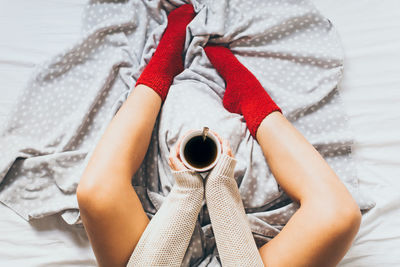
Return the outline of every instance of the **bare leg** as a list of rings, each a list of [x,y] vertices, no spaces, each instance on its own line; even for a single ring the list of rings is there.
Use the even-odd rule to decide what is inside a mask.
[[[132,252],[136,246],[149,221],[138,197],[131,185],[131,177],[138,169],[145,156],[150,140],[152,131],[163,100],[165,99],[174,77],[184,69],[182,55],[186,34],[186,27],[195,15],[193,7],[189,4],[183,5],[169,13],[167,26],[154,54],[137,81],[136,87],[113,119],[99,142],[80,181],[77,191],[77,195],[82,219],[97,259],[100,266],[125,266]]]
[[[257,132],[257,139],[263,150],[266,159],[277,181],[292,199],[300,203],[300,207],[280,233],[272,240],[259,249],[260,253],[266,266],[335,266],[343,257],[351,245],[360,225],[361,215],[357,205],[345,187],[333,171],[311,144],[299,133],[281,113],[273,112],[263,120]]]
[[[263,150],[266,159],[277,181],[293,200],[299,202],[300,208],[276,237],[261,248],[260,252],[264,263],[268,266],[333,266],[337,264],[349,248],[359,228],[361,217],[359,208],[345,187],[333,171],[320,155],[290,123],[280,112],[280,109],[268,94],[256,78],[245,66],[241,64],[229,49],[221,46],[206,45],[205,51],[212,64],[226,81],[226,89],[223,101],[225,108],[234,113],[243,114],[251,134],[257,139]]]
[[[161,104],[161,97],[150,88],[144,85],[138,85],[131,94],[112,120],[98,144],[85,170],[78,187],[77,194],[82,219],[96,257],[100,266],[125,266],[141,235],[145,229],[149,221],[143,209],[140,201],[131,184],[132,175],[137,171],[147,151],[153,129]]]
[[[245,66],[241,64],[229,49],[221,46],[206,45],[205,51],[212,64],[226,81],[226,89],[223,101],[224,107],[235,113],[243,114],[251,134],[257,139],[263,150],[266,159],[277,181],[293,200],[299,202],[300,208],[276,237],[261,248],[260,252],[264,263],[268,266],[333,266],[337,264],[349,248],[359,228],[361,215],[357,205],[345,187],[333,171],[320,155],[290,123],[280,112],[280,109],[268,94],[256,78]]]

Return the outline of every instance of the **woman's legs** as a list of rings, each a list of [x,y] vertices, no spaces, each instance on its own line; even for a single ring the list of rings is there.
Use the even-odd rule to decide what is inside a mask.
[[[257,140],[261,146],[269,166],[277,181],[293,200],[299,203],[300,207],[280,233],[275,238],[260,249],[261,256],[266,266],[334,266],[339,262],[349,248],[359,228],[361,215],[357,205],[343,184],[322,157],[290,123],[279,111],[281,111],[251,72],[244,67],[227,48],[218,46],[207,46],[205,50],[211,62],[227,83],[223,101],[225,108],[232,112],[243,114],[250,132]]]
[[[161,98],[150,88],[140,84],[133,91],[111,122],[98,144],[91,158],[78,186],[77,193],[82,219],[90,241],[97,259],[100,266],[125,266],[141,235],[145,229],[149,221],[143,209],[140,201],[131,184],[132,175],[137,171],[146,153],[154,126],[161,104]]]
[[[132,177],[142,162],[147,151],[156,119],[163,101],[175,76],[183,70],[182,52],[185,40],[187,24],[191,21],[195,14],[192,5],[184,5],[171,12],[168,16],[168,25],[161,39],[153,56],[139,78],[135,88],[113,119],[97,145],[89,162],[83,174],[77,190],[77,194],[82,220],[100,266],[125,266],[149,221],[138,197],[131,184]]]
[[[264,263],[268,266],[336,266],[350,247],[360,225],[361,215],[357,205],[343,184],[322,157],[314,148],[291,124],[280,112],[274,112],[267,116],[261,124],[257,132],[257,140],[261,146],[269,166],[277,181],[292,199],[300,203],[300,208],[292,217],[280,233],[260,249]]]

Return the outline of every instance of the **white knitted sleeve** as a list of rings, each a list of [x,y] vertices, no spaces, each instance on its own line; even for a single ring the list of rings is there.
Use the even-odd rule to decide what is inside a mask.
[[[233,176],[236,163],[235,159],[223,154],[221,158],[206,180],[205,189],[205,194],[207,205],[219,255],[223,266],[249,266],[253,267],[258,266],[264,266],[250,228],[238,188],[235,180]]]
[[[127,265],[128,267],[139,266],[143,267],[158,266],[181,266],[182,261],[193,233],[204,195],[204,187],[202,177],[197,173],[193,171],[174,171],[175,184],[160,208],[148,224],[131,256]]]

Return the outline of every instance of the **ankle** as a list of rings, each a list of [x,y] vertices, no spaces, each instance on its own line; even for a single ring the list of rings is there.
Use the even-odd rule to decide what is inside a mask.
[[[168,16],[168,25],[158,45],[154,54],[149,63],[143,71],[136,83],[136,85],[143,84],[151,88],[158,93],[162,101],[164,101],[175,76],[184,70],[182,55],[186,34],[186,26],[191,21],[195,14],[192,5],[184,5],[172,11]]]
[[[277,110],[272,112],[265,117],[261,122],[258,127],[255,135],[256,139],[260,144],[260,140],[265,140],[265,138],[269,138],[269,134],[275,131],[280,128],[286,124],[287,126],[287,121],[282,112]]]

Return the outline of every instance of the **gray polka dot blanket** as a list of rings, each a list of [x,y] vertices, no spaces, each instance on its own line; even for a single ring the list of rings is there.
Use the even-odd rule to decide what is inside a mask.
[[[337,86],[341,78],[343,69],[343,52],[338,35],[331,22],[319,13],[310,1],[276,0],[250,1],[228,0],[212,1],[192,0],[197,16],[187,27],[185,49],[185,70],[176,77],[156,123],[148,152],[139,170],[132,178],[132,183],[149,217],[154,216],[174,183],[168,163],[168,152],[178,138],[188,130],[207,126],[229,140],[238,162],[235,175],[254,236],[259,246],[276,236],[298,207],[281,189],[268,168],[259,145],[250,135],[242,116],[228,112],[222,105],[225,84],[206,57],[203,47],[207,42],[228,45],[235,55],[258,79],[282,110],[284,114],[321,154],[335,171],[359,204],[361,209],[369,209],[374,204],[359,191],[355,167],[351,154],[352,137]],[[115,0],[92,0],[83,12],[82,36],[78,41],[37,67],[0,131],[0,200],[27,220],[34,219],[57,213],[69,224],[81,224],[75,191],[81,175],[96,144],[109,122],[134,88],[135,82],[150,59],[166,26],[168,12],[185,2],[176,0]],[[220,265],[207,210],[205,205],[200,214],[183,265],[207,266]]]

